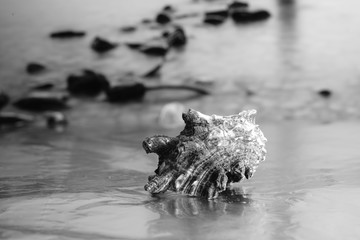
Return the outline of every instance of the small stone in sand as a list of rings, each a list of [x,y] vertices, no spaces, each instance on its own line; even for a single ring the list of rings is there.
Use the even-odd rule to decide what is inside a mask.
[[[30,74],[37,74],[42,72],[47,68],[42,64],[34,62],[30,62],[32,63],[28,63],[26,67],[26,72]]]
[[[323,89],[323,90],[318,91],[318,93],[321,97],[326,98],[330,98],[332,94],[332,92],[331,91],[327,89]]]
[[[117,43],[113,43],[109,41],[99,37],[95,37],[91,44],[91,49],[98,53],[104,53],[109,51],[117,47],[118,45]]]
[[[30,93],[26,96],[14,102],[14,106],[15,106],[20,109],[32,111],[41,111],[58,110],[67,109],[68,107],[67,105],[68,95],[63,93],[57,92],[48,92],[41,91],[37,92],[32,92]]]
[[[0,110],[6,106],[9,102],[10,100],[9,96],[5,93],[1,91],[0,92]]]
[[[69,38],[78,38],[83,37],[87,34],[83,31],[66,30],[62,31],[60,31],[51,33],[50,36],[52,38],[58,38],[62,39]]]
[[[74,95],[85,96],[96,96],[100,94],[101,92],[106,91],[109,87],[110,85],[105,75],[87,69],[83,70],[83,71],[82,75],[70,75],[67,79],[67,89],[70,93]]]

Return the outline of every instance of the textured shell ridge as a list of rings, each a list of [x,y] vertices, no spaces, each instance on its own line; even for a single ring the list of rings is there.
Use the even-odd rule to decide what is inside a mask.
[[[185,123],[185,128],[177,137],[169,137],[161,135],[146,138],[143,142],[143,147],[147,153],[156,153],[159,157],[158,167],[155,171],[156,175],[149,177],[149,181],[145,186],[145,190],[155,194],[169,190],[192,196],[204,196],[210,199],[215,198],[232,183],[251,178],[255,172],[260,162],[265,160],[266,151],[265,147],[266,139],[259,127],[255,122],[256,110],[245,110],[236,115],[225,116],[213,115],[210,116],[191,109],[187,113],[183,113],[182,117]]]

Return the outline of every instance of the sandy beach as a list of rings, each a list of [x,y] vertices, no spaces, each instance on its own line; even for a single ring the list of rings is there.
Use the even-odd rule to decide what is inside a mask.
[[[273,1],[256,0],[249,2],[251,9],[267,9],[272,15],[265,21],[243,24],[236,23],[230,18],[217,26],[203,23],[204,12],[223,9],[227,1],[158,0],[112,1],[103,2],[92,0],[85,4],[80,0],[66,2],[58,1],[32,0],[26,3],[19,0],[0,0],[0,90],[12,99],[1,111],[28,114],[34,117],[34,122],[24,127],[4,127],[0,129],[0,239],[240,239],[358,239],[360,235],[357,225],[360,219],[359,134],[360,48],[358,44],[360,17],[357,12],[358,3],[354,0],[344,2],[326,1]],[[227,115],[236,114],[245,109],[257,109],[257,121],[267,139],[267,157],[251,179],[235,184],[216,200],[188,197],[169,192],[153,197],[143,187],[157,166],[157,157],[153,154],[146,155],[141,142],[147,137],[157,134],[177,136],[184,127],[180,113],[190,108],[208,114]],[[70,94],[67,109],[62,112],[69,123],[59,128],[50,127],[43,112],[24,111],[14,106],[14,102],[29,93],[34,86],[51,83],[56,91],[66,92],[66,80],[70,74],[79,75],[84,68],[105,75],[111,86],[140,82],[149,88],[164,85],[183,85],[196,87],[210,93],[204,95],[185,90],[163,90],[147,91],[141,100],[119,103],[110,103],[104,93],[91,97],[78,97]],[[175,15],[190,15],[173,21],[186,31],[187,43],[183,48],[169,50],[166,57],[149,56],[128,47],[125,43],[156,42],[170,26],[154,23],[144,24],[143,19],[153,19],[165,5],[170,5],[176,10]],[[105,54],[98,54],[91,49],[94,38],[99,36],[117,44],[115,48]],[[49,33],[64,29],[74,29],[86,32],[84,37],[73,39],[50,39]],[[47,67],[42,74],[30,74],[25,71],[28,62],[39,62]],[[143,75],[160,64],[161,68],[158,74],[149,78]],[[137,30],[125,32],[120,29],[130,26]]]

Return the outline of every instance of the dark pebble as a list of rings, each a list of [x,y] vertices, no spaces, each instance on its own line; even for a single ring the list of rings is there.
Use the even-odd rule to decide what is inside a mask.
[[[76,31],[70,30],[66,30],[64,31],[60,31],[51,33],[50,36],[52,38],[78,38],[83,37],[87,34],[83,31]]]
[[[250,97],[255,95],[255,92],[249,89],[246,89],[246,94],[249,98]]]
[[[321,97],[326,98],[330,98],[332,94],[333,93],[329,90],[326,89],[318,91],[318,93]]]
[[[257,10],[255,11],[234,11],[231,16],[233,20],[237,23],[246,23],[264,20],[268,19],[271,15],[268,11],[264,10]]]
[[[24,126],[34,121],[34,117],[30,115],[17,113],[11,112],[0,112],[0,128],[15,127],[19,127]]]
[[[40,84],[35,86],[31,88],[32,90],[45,91],[50,90],[54,88],[54,84],[50,83],[42,83],[44,84]]]
[[[0,110],[4,108],[9,102],[10,101],[10,97],[6,94],[4,92],[0,91]]]
[[[153,22],[151,19],[143,19],[142,22],[144,24],[149,24]]]
[[[220,10],[216,11],[212,11],[206,12],[205,13],[206,18],[208,16],[217,16],[225,18],[228,17],[229,13],[228,14],[228,10]]]
[[[42,72],[45,71],[46,67],[43,65],[42,64],[33,62],[34,63],[31,63],[27,64],[26,68],[26,72],[30,74],[37,74]]]
[[[174,31],[172,32],[165,32],[164,31],[163,36],[167,36],[166,37],[169,47],[181,47],[187,44],[187,38],[184,29],[180,26],[175,26]],[[168,34],[165,34],[166,33]]]
[[[146,46],[142,46],[139,50],[144,53],[151,56],[165,56],[167,54],[168,48],[166,48],[162,46],[148,46],[144,45]]]
[[[111,88],[106,92],[107,96],[107,100],[110,102],[124,102],[140,100],[144,97],[146,91],[146,87],[142,84],[140,83],[136,83],[138,84],[119,86],[115,86]]]
[[[96,96],[100,94],[101,92],[106,91],[109,87],[110,85],[105,75],[89,70],[84,70],[82,75],[70,75],[67,79],[67,89],[71,94],[81,96]]]
[[[199,15],[199,13],[183,13],[185,14],[181,14],[174,16],[174,19],[182,19],[189,18],[198,17]]]
[[[286,5],[284,6],[288,5],[292,5],[295,4],[296,0],[279,0],[279,1],[281,5]]]
[[[170,5],[166,5],[165,7],[164,5],[163,11],[170,12],[175,12],[175,9]]]
[[[91,44],[91,49],[98,53],[104,53],[109,51],[117,47],[119,45],[116,43],[109,42],[109,41],[99,37],[95,37]]]
[[[32,92],[27,96],[18,100],[13,105],[20,109],[32,111],[41,111],[62,110],[68,108],[67,103],[68,97],[66,94],[54,92]]]
[[[125,43],[129,48],[134,49],[138,49],[142,47],[144,45],[141,43],[137,43],[133,42],[131,43]]]
[[[166,24],[170,22],[171,22],[171,18],[169,14],[165,12],[160,12],[162,13],[159,13],[156,17],[155,21],[160,24]]]
[[[148,78],[150,78],[155,77],[159,75],[159,72],[162,66],[162,62],[161,64],[159,64],[152,69],[148,72],[143,75],[143,77]]]
[[[219,25],[223,23],[227,19],[224,17],[213,15],[205,15],[205,17],[203,21],[204,23],[214,25]]]
[[[166,38],[169,37],[170,33],[169,31],[165,31],[162,33],[162,37]]]
[[[233,2],[228,5],[228,9],[231,11],[232,10],[236,10],[241,9],[248,8],[249,4],[247,2],[235,1]]]
[[[136,31],[137,28],[134,26],[125,26],[120,29],[122,32],[130,33]]]

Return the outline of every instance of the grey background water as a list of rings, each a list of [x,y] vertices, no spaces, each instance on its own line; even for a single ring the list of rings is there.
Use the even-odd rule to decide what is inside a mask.
[[[160,79],[147,80],[146,84],[177,83],[191,83],[197,80],[215,82],[209,89],[213,94],[206,97],[181,100],[182,94],[172,93],[149,93],[142,103],[111,105],[101,100],[72,99],[72,109],[67,112],[70,124],[63,133],[47,129],[41,118],[34,126],[0,133],[0,238],[5,239],[360,239],[360,203],[359,150],[360,136],[359,112],[360,70],[360,27],[359,3],[355,0],[285,1],[252,0],[251,7],[267,8],[273,15],[268,21],[249,25],[235,25],[231,20],[218,27],[202,25],[200,17],[179,20],[190,37],[187,47],[182,52],[172,51],[162,70]],[[93,36],[99,35],[115,41],[143,40],[159,35],[162,29],[150,29],[140,24],[142,18],[152,18],[158,10],[166,4],[173,4],[180,13],[201,12],[224,5],[225,1],[153,0],[64,1],[56,0],[0,0],[0,87],[16,98],[25,93],[29,87],[39,83],[50,81],[63,85],[67,75],[86,67],[105,73],[113,83],[144,73],[159,61],[155,58],[147,58],[121,46],[105,57],[99,57],[88,49]],[[169,194],[153,197],[143,190],[143,185],[157,164],[156,156],[144,154],[140,143],[146,137],[157,133],[176,136],[183,126],[168,129],[159,124],[159,115],[164,104],[174,101],[181,102],[185,108],[193,108],[208,114],[229,115],[251,107],[258,109],[258,122],[268,140],[268,156],[251,180],[235,185],[227,194],[213,201]],[[49,32],[65,28],[85,29],[88,33],[84,39],[65,41],[55,41],[48,38]],[[30,61],[44,62],[50,70],[39,76],[27,76],[23,68]],[[134,34],[119,33],[119,27],[133,24],[141,26]],[[331,89],[334,94],[330,99],[323,99],[316,94],[317,89]],[[249,97],[249,89],[256,94]]]

